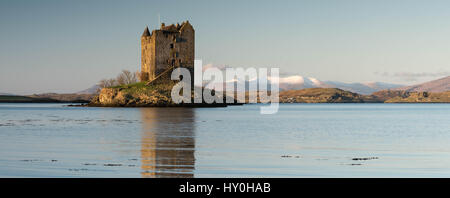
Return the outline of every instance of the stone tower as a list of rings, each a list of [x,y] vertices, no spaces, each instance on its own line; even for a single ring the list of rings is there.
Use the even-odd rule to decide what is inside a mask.
[[[193,71],[195,54],[195,31],[189,21],[187,21],[180,24],[174,24],[167,26],[163,23],[161,24],[161,28],[152,31],[151,34],[147,26],[141,37],[141,81],[152,81],[161,73],[173,67],[183,67]]]

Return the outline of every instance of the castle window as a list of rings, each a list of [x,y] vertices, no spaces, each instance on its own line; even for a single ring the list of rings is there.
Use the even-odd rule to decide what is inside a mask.
[[[170,44],[170,48],[173,49],[174,48],[174,44]]]

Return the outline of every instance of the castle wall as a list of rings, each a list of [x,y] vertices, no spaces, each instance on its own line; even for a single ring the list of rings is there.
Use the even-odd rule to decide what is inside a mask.
[[[150,42],[150,37],[146,37],[142,36],[141,39],[141,80],[146,81],[144,80],[148,80],[149,76],[150,61],[149,56],[150,45],[149,40]]]
[[[155,68],[156,62],[156,44],[155,46],[156,40],[154,36],[152,36],[151,41],[150,47],[151,45],[150,61],[151,61],[149,70],[150,76],[149,80],[153,80],[156,76]]]
[[[166,70],[171,63],[172,58],[171,55],[171,44],[173,44],[172,39],[175,35],[173,34],[167,33],[163,31],[156,31],[155,37],[156,41],[156,69],[155,67],[156,76]]]
[[[190,28],[185,28],[181,29],[180,36],[180,41],[179,43],[178,41],[176,46],[179,53],[179,58],[181,61],[181,66],[183,67],[192,68],[194,67],[195,51],[195,32],[193,28],[192,27]]]
[[[144,36],[142,37],[141,38],[141,80],[144,81],[152,80],[155,76],[154,70],[155,60],[155,44],[154,46],[155,41],[154,37],[148,36]]]

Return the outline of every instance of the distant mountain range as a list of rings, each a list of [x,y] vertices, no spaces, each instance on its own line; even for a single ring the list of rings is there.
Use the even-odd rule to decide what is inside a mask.
[[[321,81],[315,78],[298,76],[296,76],[292,76],[284,78],[280,78],[280,83],[279,85],[281,90],[297,90],[307,88],[338,88],[343,90],[352,92],[364,95],[368,95],[381,90],[391,89],[401,87],[405,85],[392,84],[380,82],[360,83],[346,83],[335,81]]]
[[[320,86],[324,86],[323,84],[334,86],[338,88],[305,88],[301,90],[288,90],[280,92],[280,103],[287,103],[358,103],[362,102],[367,103],[450,103],[450,76],[444,78],[412,86],[396,87],[399,86],[385,83],[355,83],[349,84],[329,81],[322,83],[314,79],[305,80],[301,84],[302,80],[297,80],[296,83],[290,83],[293,84],[302,85],[303,87]],[[369,94],[356,94],[364,92],[366,93],[378,89],[383,89]],[[289,88],[297,87],[290,85]],[[280,87],[282,83],[280,80]]]
[[[410,92],[441,92],[450,91],[450,76],[436,80],[416,85],[408,86],[380,82],[362,83],[346,83],[335,81],[321,81],[315,78],[309,77],[305,77],[298,75],[293,75],[295,76],[281,77],[279,79],[279,85],[280,91],[295,90],[299,90],[309,88],[338,88],[347,91],[364,95],[369,95],[375,92],[386,90],[398,90]],[[97,84],[89,88],[75,93],[76,94],[96,94],[100,88]],[[232,81],[224,84],[224,86],[232,86],[237,83],[241,83],[248,90],[250,81],[240,82]],[[0,95],[14,95],[16,94],[4,93],[0,93]]]
[[[295,90],[299,90],[309,88],[338,88],[347,91],[364,95],[369,95],[375,92],[386,90],[400,90],[410,92],[439,92],[450,91],[450,76],[440,79],[416,85],[410,86],[406,86],[398,84],[394,84],[381,82],[357,83],[347,83],[335,81],[322,81],[315,78],[309,77],[305,77],[298,75],[292,75],[294,76],[282,77],[279,78],[279,85],[280,91]],[[77,94],[93,94],[97,93],[100,87],[98,85],[94,85],[94,86],[76,93]],[[231,81],[224,84],[224,86],[232,86],[237,83],[241,83],[248,91],[250,81],[242,82]]]
[[[0,96],[12,96],[16,94],[4,93],[0,93]]]
[[[286,77],[279,77],[279,85],[280,91],[295,90],[299,90],[309,88],[338,88],[343,90],[352,92],[364,95],[369,95],[373,93],[378,91],[403,87],[404,85],[393,84],[380,82],[362,83],[346,83],[334,81],[321,81],[315,78],[309,77],[305,77],[298,75]],[[242,81],[237,82],[235,81],[226,82],[223,87],[230,86],[236,86],[236,84],[240,84],[241,86],[245,86],[246,90],[255,91],[249,89],[249,83],[256,81],[256,79],[244,82]],[[270,78],[268,82],[270,84]]]
[[[345,83],[333,81],[326,81],[325,83],[329,85],[333,88],[339,88],[343,90],[349,91],[360,94],[364,95],[368,95],[378,91],[397,88],[402,86],[404,85],[386,83],[380,82],[360,83]]]
[[[436,80],[431,81],[420,84],[409,86],[407,86],[394,89],[396,90],[400,90],[410,92],[441,92],[450,91],[450,76],[447,76],[447,77]]]

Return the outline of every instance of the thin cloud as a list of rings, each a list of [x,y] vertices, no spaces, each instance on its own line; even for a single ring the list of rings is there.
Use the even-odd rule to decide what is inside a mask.
[[[416,81],[420,78],[431,77],[438,77],[449,76],[450,74],[450,72],[448,71],[442,71],[438,72],[397,72],[392,74],[387,72],[375,72],[376,75],[378,75],[386,77],[390,77],[401,78],[402,80],[409,81]]]

